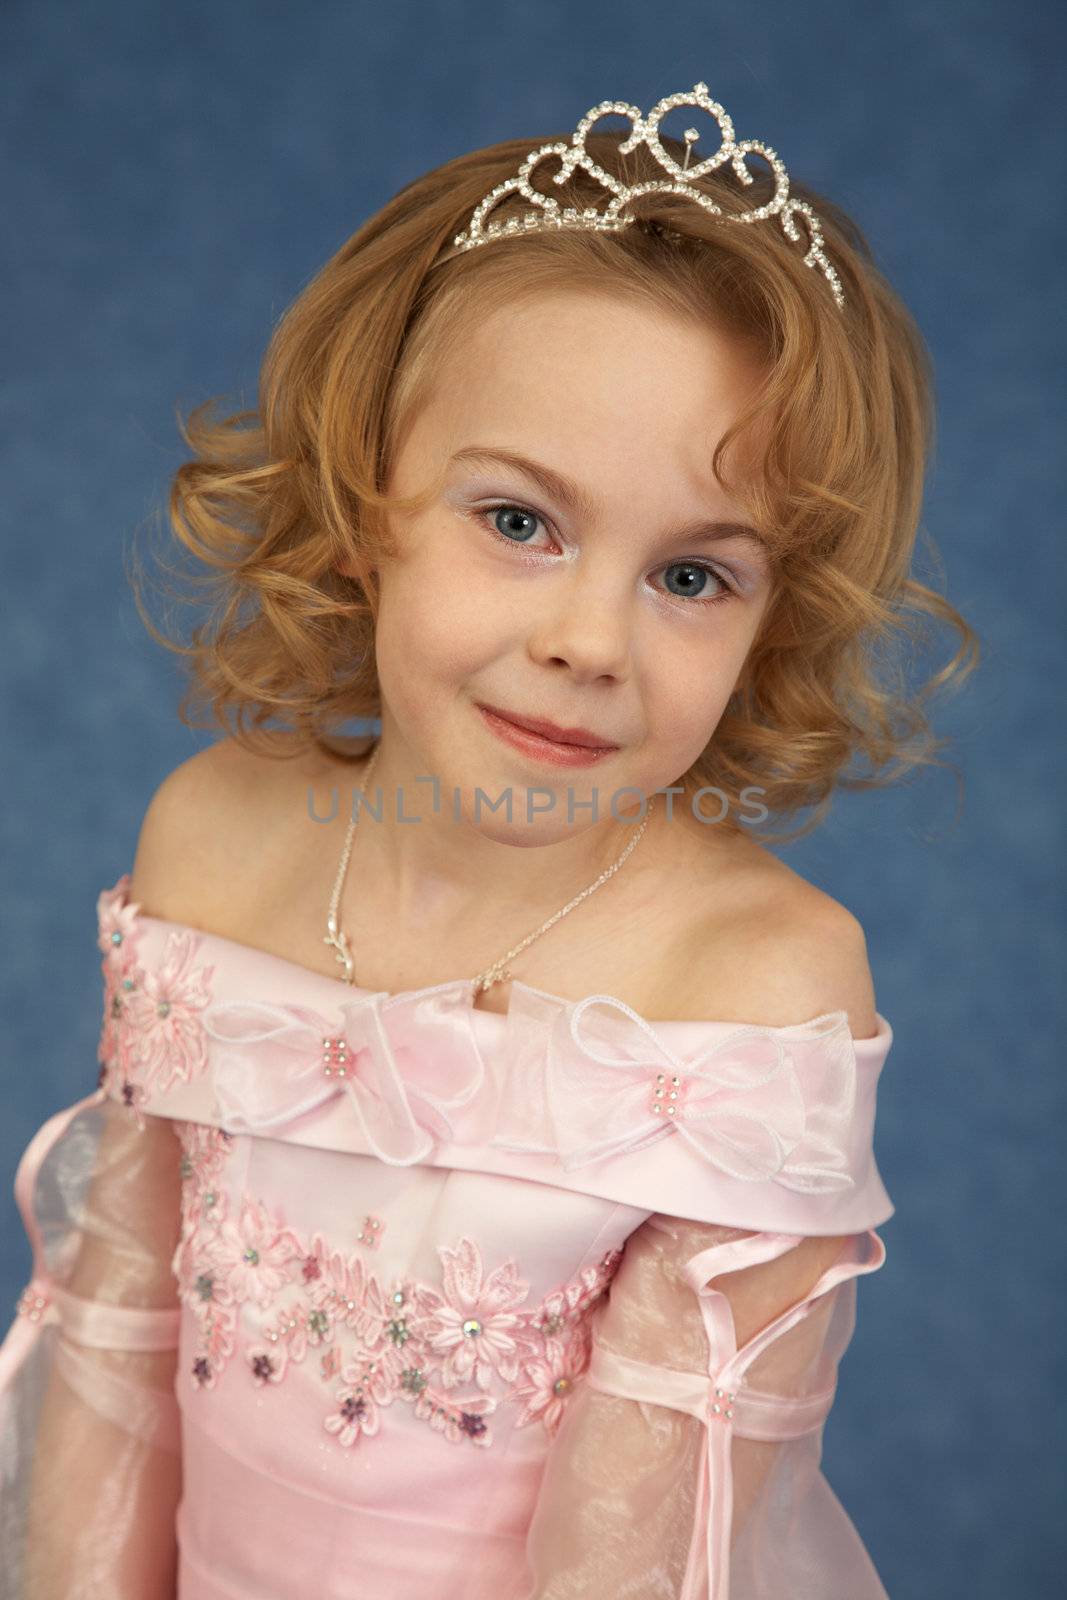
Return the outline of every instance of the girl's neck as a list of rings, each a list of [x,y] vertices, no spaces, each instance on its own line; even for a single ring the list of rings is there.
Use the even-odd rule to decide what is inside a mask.
[[[636,795],[625,795],[615,818],[610,811],[610,791],[599,795],[600,817],[592,824],[550,843],[523,845],[524,834],[534,840],[544,829],[544,818],[525,822],[523,790],[514,792],[511,824],[502,810],[496,813],[506,838],[494,838],[456,814],[452,796],[443,792],[435,815],[433,790],[425,781],[413,785],[393,775],[383,750],[372,771],[366,796],[370,809],[360,805],[348,873],[375,884],[377,894],[392,906],[397,917],[413,926],[436,920],[461,921],[473,915],[490,892],[501,918],[515,917],[528,923],[540,908],[543,921],[610,869],[633,841],[643,817]],[[659,795],[644,830],[610,881],[617,877],[644,878],[671,849],[691,848],[675,828],[663,829],[664,798]],[[365,784],[369,755],[337,782],[341,796],[340,809],[347,823],[354,792]],[[486,807],[481,812],[487,830],[492,829],[495,814]],[[342,911],[347,899],[347,880],[341,895]]]
[[[595,992],[614,993],[648,1018],[706,1018],[709,1005],[746,1016],[735,958],[743,943],[735,935],[754,907],[766,906],[792,873],[751,838],[697,822],[675,797],[675,817],[668,820],[661,795],[647,829],[620,870],[516,958],[512,971],[530,986],[574,1000]],[[371,828],[361,839],[359,823],[339,906],[341,926],[350,940],[357,986],[394,993],[473,976],[498,959],[593,880],[597,873],[589,859],[547,888],[535,870],[505,894],[496,881],[423,883],[415,898],[405,900],[375,851]],[[275,839],[273,879],[251,913],[229,912],[224,932],[305,965],[338,975],[329,950],[323,946],[328,906],[340,859],[351,794],[362,781],[366,762],[342,758],[293,772],[283,821],[275,803],[267,832]],[[320,813],[331,785],[339,790],[338,817],[328,826],[309,827],[305,808],[309,782],[314,788]],[[477,1009],[506,1011],[512,985],[502,982],[476,999]],[[402,846],[426,824],[399,825],[396,832]],[[534,868],[543,851],[506,849]],[[621,825],[608,862],[625,846],[628,832]],[[716,969],[722,973],[723,993],[709,992]]]

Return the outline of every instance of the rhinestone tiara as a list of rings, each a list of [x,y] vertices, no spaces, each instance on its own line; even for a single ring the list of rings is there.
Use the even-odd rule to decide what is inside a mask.
[[[807,202],[789,197],[789,178],[783,162],[772,148],[758,140],[736,141],[731,117],[710,95],[706,84],[699,82],[691,90],[663,97],[645,117],[638,107],[622,101],[603,101],[585,113],[568,143],[548,143],[531,152],[515,176],[496,185],[477,205],[464,231],[454,237],[453,244],[464,251],[516,233],[553,229],[620,231],[638,219],[626,211],[635,198],[646,193],[680,194],[725,220],[748,224],[776,214],[791,241],[804,242],[793,215],[800,211],[808,220],[811,243],[804,257],[805,265],[822,270],[840,309],[845,303],[838,275],[825,254],[820,222]],[[628,186],[603,170],[587,152],[584,140],[597,119],[612,112],[629,117],[633,129],[618,151],[625,155],[642,142],[669,176],[668,180]],[[729,214],[694,186],[697,178],[729,161],[740,183],[750,185],[754,179],[743,158],[752,150],[764,155],[775,176],[775,194],[765,205]],[[717,120],[722,143],[714,154],[690,168],[689,159],[700,132],[694,128],[685,129],[686,157],[681,166],[662,148],[658,125],[669,110],[680,105],[700,106]],[[613,195],[605,209],[562,207],[557,200],[536,190],[530,180],[534,168],[549,154],[563,158],[553,182],[562,184],[579,164]],[[504,223],[491,222],[484,226],[487,215],[513,193],[522,193],[537,209]]]

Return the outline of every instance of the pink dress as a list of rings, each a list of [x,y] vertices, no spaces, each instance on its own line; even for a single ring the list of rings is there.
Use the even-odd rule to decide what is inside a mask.
[[[885,1600],[885,1592],[854,1525],[819,1468],[823,1430],[855,1319],[856,1279],[886,1259],[876,1227],[894,1213],[873,1156],[876,1086],[893,1034],[880,1014],[875,1038],[853,1040],[843,1010],[786,1027],[646,1019],[609,994],[570,1002],[513,981],[507,1016],[475,1009],[468,980],[392,995],[363,990],[226,938],[140,913],[124,876],[98,899],[104,1002],[98,1089],[48,1120],[24,1152],[15,1183],[35,1266],[0,1352],[0,1554],[7,1600],[178,1597],[185,1600],[573,1600]],[[728,1278],[746,1267],[777,1300],[739,1349]],[[831,1251],[804,1291],[780,1298],[801,1246],[822,1235]]]

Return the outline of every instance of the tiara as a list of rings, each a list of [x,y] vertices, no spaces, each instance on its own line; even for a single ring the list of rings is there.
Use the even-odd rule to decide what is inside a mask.
[[[692,90],[663,97],[645,117],[639,108],[622,101],[603,101],[585,113],[568,143],[548,143],[531,152],[515,176],[496,185],[477,205],[464,231],[454,237],[454,245],[464,250],[519,233],[553,229],[620,231],[638,219],[625,212],[635,198],[646,193],[682,194],[708,211],[728,220],[747,224],[777,214],[787,236],[794,241],[804,242],[793,215],[801,211],[809,221],[810,245],[804,257],[805,265],[822,270],[841,309],[845,303],[838,275],[824,252],[820,221],[806,202],[790,198],[787,169],[774,150],[759,140],[735,141],[733,122],[724,108],[710,97],[707,85],[699,81]],[[633,129],[618,151],[625,155],[642,142],[669,175],[669,180],[627,186],[603,170],[586,151],[585,138],[597,119],[612,112],[629,117]],[[697,178],[729,161],[739,181],[749,186],[754,179],[743,158],[751,150],[764,155],[775,176],[775,194],[766,204],[737,213],[727,213],[694,185]],[[690,168],[689,159],[700,132],[696,128],[685,129],[686,157],[680,166],[660,143],[659,125],[666,112],[679,105],[698,105],[715,117],[721,133],[721,145],[714,154]],[[614,195],[605,209],[561,207],[557,200],[534,189],[530,181],[534,167],[547,155],[559,155],[563,162],[552,180],[560,185],[579,165]],[[491,222],[484,227],[485,218],[508,194],[522,193],[537,209],[505,223]]]

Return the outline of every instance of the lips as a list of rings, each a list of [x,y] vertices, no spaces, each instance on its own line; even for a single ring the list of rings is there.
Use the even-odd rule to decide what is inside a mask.
[[[526,717],[485,702],[479,702],[482,708],[522,729],[561,744],[593,749],[610,750],[620,748],[615,744],[600,737],[591,730],[581,727],[565,727],[543,719]]]

